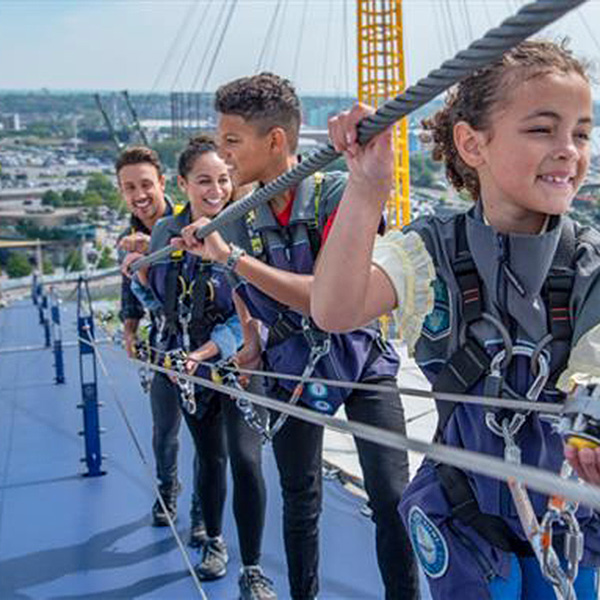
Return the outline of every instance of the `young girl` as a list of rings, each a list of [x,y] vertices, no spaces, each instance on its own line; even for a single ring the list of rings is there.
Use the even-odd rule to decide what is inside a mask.
[[[395,308],[405,340],[435,390],[555,402],[581,375],[579,370],[600,374],[600,365],[588,355],[600,339],[600,234],[578,226],[565,215],[588,170],[593,114],[590,85],[583,66],[564,47],[545,42],[525,42],[462,82],[448,94],[444,108],[423,124],[433,137],[433,157],[444,161],[448,178],[457,190],[466,190],[476,203],[466,214],[418,220],[402,232],[392,232],[374,244],[381,212],[389,193],[393,171],[389,132],[359,148],[356,139],[356,123],[369,112],[360,106],[331,120],[329,132],[336,149],[344,152],[351,172],[346,194],[318,264],[312,292],[312,315],[322,328],[337,331],[355,328]],[[465,599],[555,598],[528,545],[507,486],[498,480],[425,461],[404,493],[401,511],[434,598],[451,598],[455,592]],[[537,413],[523,416],[507,411],[497,413],[476,405],[440,403],[437,438],[440,442],[502,457],[510,437],[521,450],[521,462],[558,472],[565,456],[561,439]],[[575,588],[579,598],[596,598],[596,567],[600,562],[600,521],[592,511],[582,506],[576,514],[585,535],[584,552]],[[598,462],[593,451],[577,453],[568,448],[567,455],[584,478],[598,483]],[[547,496],[529,493],[539,520],[547,509]],[[563,555],[562,545],[555,545],[559,558]]]
[[[193,438],[199,462],[199,493],[208,537],[203,549],[202,561],[196,568],[200,579],[211,580],[225,575],[228,558],[226,547],[221,535],[226,486],[227,449],[230,455],[234,486],[233,504],[243,565],[240,581],[240,597],[246,600],[270,600],[276,597],[270,581],[264,575],[259,565],[265,510],[266,495],[261,466],[261,440],[259,434],[248,426],[232,399],[197,385],[192,394],[185,398],[174,382],[164,375],[156,374],[164,394],[178,397],[183,406],[183,414]],[[197,363],[231,357],[243,342],[240,322],[236,314],[231,288],[222,267],[189,254],[175,253],[168,260],[151,266],[147,275],[147,283],[162,306],[164,317],[161,341],[164,352],[180,348],[187,356],[186,371],[210,379],[209,369]],[[161,220],[152,231],[150,251],[155,251],[168,244],[173,236],[193,220],[217,215],[232,197],[232,186],[227,167],[217,154],[215,144],[210,138],[199,136],[192,139],[180,157],[178,182],[190,202],[181,214]]]

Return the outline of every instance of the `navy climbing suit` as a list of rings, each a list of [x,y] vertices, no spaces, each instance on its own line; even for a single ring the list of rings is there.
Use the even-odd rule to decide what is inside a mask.
[[[562,398],[554,383],[565,366],[571,348],[581,335],[598,323],[598,308],[600,301],[600,234],[591,230],[583,230],[567,218],[551,217],[546,233],[538,235],[499,234],[485,224],[478,204],[468,214],[445,219],[431,218],[416,221],[408,228],[420,234],[436,264],[435,306],[424,322],[422,334],[416,346],[416,360],[435,390],[524,398],[536,380],[538,361],[545,361],[551,372],[537,400],[557,402]],[[433,598],[450,598],[457,593],[465,600],[496,598],[494,587],[514,574],[515,557],[528,561],[529,550],[507,485],[494,478],[449,470],[426,459],[406,490],[400,507],[418,558],[428,578]],[[487,407],[466,404],[450,406],[440,403],[441,424],[436,436],[444,443],[503,458],[505,442],[486,425]],[[561,437],[537,414],[530,414],[514,439],[522,450],[522,462],[558,473],[564,457]],[[459,484],[466,483],[479,511],[502,519],[502,541],[492,540],[472,524],[452,499]],[[577,514],[585,535],[584,566],[600,565],[600,519],[588,509],[581,507]],[[546,511],[547,496],[530,491],[531,500],[539,518]],[[493,361],[512,344],[515,353],[510,361]],[[542,356],[533,367],[531,351],[539,345]],[[548,296],[562,298],[550,312]],[[562,288],[557,295],[550,289],[557,280]],[[569,313],[573,331],[563,317]],[[473,313],[476,304],[483,314]]]
[[[198,385],[194,385],[195,406],[183,405],[182,412],[194,441],[198,462],[197,490],[208,535],[214,537],[221,534],[226,490],[226,469],[228,452],[230,459],[234,484],[233,505],[243,565],[259,565],[266,501],[266,493],[261,464],[261,440],[258,434],[246,424],[232,398]],[[233,355],[241,346],[242,336],[233,301],[229,278],[221,265],[202,261],[200,257],[185,253],[176,253],[168,259],[154,264],[149,271],[149,286],[162,307],[163,325],[158,343],[160,350],[166,351],[182,348],[186,353],[197,349],[211,340],[229,356],[216,355],[210,362]],[[189,204],[181,214],[158,222],[153,231],[150,252],[163,248],[192,219]],[[165,376],[160,374],[156,377],[164,393],[174,405],[181,397],[180,389]],[[185,338],[181,319],[185,309],[189,311],[190,321],[188,327],[189,340]],[[223,233],[227,240],[233,234],[236,241],[242,243],[235,224]],[[210,379],[209,366],[200,365],[194,375]],[[257,409],[259,415],[266,419],[264,411]],[[257,394],[263,390],[253,389]]]
[[[284,533],[290,589],[293,598],[314,598],[318,591],[318,522],[322,499],[321,478],[322,428],[294,419],[289,419],[274,438],[273,445],[281,481],[284,506]],[[306,385],[300,403],[331,415],[343,404],[349,418],[403,433],[405,429],[403,409],[397,394],[393,392],[399,359],[392,346],[383,340],[376,327],[367,327],[345,334],[331,334],[331,351],[317,363],[313,377],[351,381],[387,383],[391,393],[369,394],[318,385]],[[289,225],[281,227],[267,205],[260,206],[245,222],[255,256],[277,268],[299,274],[312,274],[323,228],[339,203],[346,183],[345,174],[327,173],[322,177],[305,179],[296,189]],[[411,549],[397,509],[401,494],[408,477],[407,453],[390,450],[378,445],[357,440],[357,448],[376,527],[377,556],[388,600],[418,598],[418,583]],[[302,316],[269,297],[246,281],[241,281],[236,290],[247,305],[252,315],[266,326],[263,358],[267,369],[274,372],[301,375],[310,353],[310,345],[302,331]],[[289,399],[295,384],[294,380],[269,380],[269,394],[284,401]]]

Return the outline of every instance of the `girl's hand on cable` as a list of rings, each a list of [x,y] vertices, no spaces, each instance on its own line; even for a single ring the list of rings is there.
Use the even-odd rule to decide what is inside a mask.
[[[357,125],[361,120],[375,112],[373,108],[358,103],[349,111],[344,111],[328,120],[329,138],[337,152],[342,152],[346,160],[350,174],[350,183],[368,188],[380,188],[384,192],[389,192],[393,186],[394,168],[394,163],[391,127],[369,141],[366,145],[362,146],[358,143]]]
[[[600,448],[586,448],[578,449],[571,445],[565,446],[565,457],[581,479],[589,483],[596,485],[600,485]]]
[[[213,232],[202,240],[198,240],[195,236],[195,232],[211,222],[207,217],[202,217],[181,230],[181,238],[172,238],[171,243],[179,249],[199,255],[205,260],[222,263],[226,262],[231,250],[228,244],[226,243],[218,232]]]

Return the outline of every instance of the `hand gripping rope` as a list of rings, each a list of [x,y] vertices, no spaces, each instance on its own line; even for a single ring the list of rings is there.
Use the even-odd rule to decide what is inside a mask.
[[[453,58],[444,62],[439,69],[433,71],[393,99],[385,103],[372,115],[361,121],[358,127],[359,143],[364,144],[400,119],[427,103],[446,90],[478,69],[499,58],[503,53],[558,19],[571,10],[583,4],[586,0],[540,0],[522,7],[515,16],[508,18],[497,28],[491,30]],[[326,147],[306,156],[297,166],[248,196],[232,204],[208,224],[195,232],[197,238],[202,239],[214,231],[219,230],[227,223],[233,221],[320,170],[341,155],[329,143]],[[169,245],[132,263],[129,270],[133,273],[143,267],[169,257],[175,246]]]

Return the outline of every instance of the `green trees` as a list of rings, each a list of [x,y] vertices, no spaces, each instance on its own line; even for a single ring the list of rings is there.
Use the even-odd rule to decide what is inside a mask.
[[[70,251],[64,263],[64,267],[67,272],[77,272],[82,271],[84,267],[83,262],[79,248],[76,248]]]
[[[43,195],[41,200],[42,204],[46,206],[50,206],[56,208],[64,205],[64,203],[62,195],[53,190],[47,190]]]
[[[10,278],[17,278],[30,275],[32,271],[32,267],[25,253],[23,252],[12,252],[7,262],[6,271]]]
[[[100,258],[97,267],[99,269],[104,269],[114,267],[116,264],[116,260],[113,258],[111,250],[107,245],[102,250]]]

